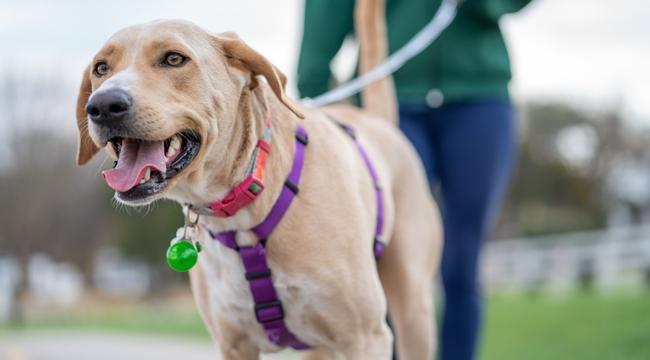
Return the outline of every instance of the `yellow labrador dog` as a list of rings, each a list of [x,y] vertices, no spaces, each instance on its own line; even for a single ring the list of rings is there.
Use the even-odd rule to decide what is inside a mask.
[[[203,319],[223,359],[258,359],[260,353],[275,352],[288,345],[304,349],[304,359],[334,359],[338,353],[348,359],[391,359],[394,336],[385,319],[390,313],[399,359],[432,359],[435,348],[435,334],[432,286],[439,260],[442,233],[439,217],[416,152],[395,126],[395,101],[390,78],[364,89],[365,110],[340,105],[313,110],[292,103],[284,94],[284,76],[266,59],[232,34],[214,35],[186,21],[163,20],[129,27],[111,37],[84,71],[77,107],[79,135],[78,164],[87,163],[103,146],[116,161],[116,167],[103,173],[119,202],[136,207],[165,197],[198,209],[225,198],[257,167],[262,167],[263,190],[229,214],[201,216],[194,237],[204,246],[197,265],[190,272],[193,293]],[[357,1],[357,25],[362,49],[361,66],[364,71],[382,61],[386,51],[382,1]],[[285,190],[287,176],[295,166],[299,146],[303,154],[299,184],[293,184],[294,198],[267,239],[261,239],[252,229],[265,220]],[[238,250],[257,247],[264,240],[264,260],[269,270],[250,275]],[[261,278],[272,283],[277,299],[270,309],[253,299],[253,282]],[[384,223],[381,241],[387,248],[378,262],[372,254],[378,218]],[[225,247],[213,234],[232,233],[233,248]],[[377,176],[378,191],[359,148],[363,149]],[[331,119],[355,129],[356,140]],[[296,130],[299,126],[309,136],[297,142]],[[284,327],[273,334],[265,320]],[[277,341],[286,336],[293,337],[293,342]],[[379,210],[377,193],[383,205]]]

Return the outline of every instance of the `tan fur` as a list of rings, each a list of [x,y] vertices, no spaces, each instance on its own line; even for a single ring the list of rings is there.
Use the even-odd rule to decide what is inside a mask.
[[[388,47],[385,14],[385,0],[357,0],[355,7],[355,28],[360,47],[359,70],[361,75],[382,64],[388,53]],[[398,114],[394,83],[390,75],[362,89],[361,95],[364,110],[393,124],[398,124]]]
[[[299,194],[267,242],[267,253],[277,292],[284,305],[287,325],[302,340],[317,348],[304,354],[305,359],[331,359],[336,352],[348,359],[390,359],[393,337],[384,320],[389,308],[396,328],[400,359],[432,359],[434,347],[432,284],[438,264],[441,239],[437,209],[430,195],[422,167],[411,145],[392,125],[351,107],[332,107],[321,110],[304,110],[286,100],[282,90],[282,77],[263,57],[230,36],[215,36],[185,21],[160,21],[125,29],[114,35],[96,57],[109,63],[112,71],[104,78],[90,77],[92,92],[104,86],[122,86],[134,99],[136,117],[128,125],[133,137],[154,140],[165,139],[184,129],[190,129],[201,135],[201,150],[191,165],[171,181],[163,196],[184,203],[203,205],[222,197],[244,176],[246,164],[263,129],[263,117],[268,112],[273,120],[273,136],[265,181],[267,188],[258,199],[231,218],[200,217],[201,223],[213,231],[248,229],[262,221],[279,195],[293,159],[295,126],[299,122],[307,129],[310,139],[306,152]],[[259,353],[277,351],[254,318],[252,300],[238,253],[217,244],[203,229],[197,236],[204,248],[197,265],[190,273],[193,291],[201,315],[218,347],[222,359],[257,359]],[[376,215],[376,201],[372,181],[355,145],[325,114],[329,114],[352,125],[376,168],[384,191],[386,252],[378,264],[371,253]],[[168,50],[183,51],[192,60],[180,69],[163,69],[151,64]],[[99,139],[91,123],[87,134],[80,124],[81,145]],[[237,240],[240,245],[251,245],[258,240],[248,231],[240,231]]]
[[[82,165],[86,163],[99,151],[99,148],[91,139],[88,132],[88,121],[87,114],[85,110],[85,106],[92,91],[90,78],[91,66],[89,65],[84,71],[77,101],[76,108],[76,112],[77,124],[79,132],[77,159],[77,164]]]
[[[265,77],[276,96],[280,101],[296,115],[300,118],[304,118],[301,112],[296,109],[286,97],[284,93],[284,87],[286,84],[286,77],[274,66],[265,58],[251,48],[242,41],[238,39],[221,40],[221,46],[225,53],[227,58],[242,62],[243,66],[251,71],[255,75],[261,75]]]

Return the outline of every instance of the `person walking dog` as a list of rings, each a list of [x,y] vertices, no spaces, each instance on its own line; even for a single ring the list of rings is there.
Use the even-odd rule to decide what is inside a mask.
[[[516,117],[508,90],[511,73],[509,55],[498,22],[502,15],[519,11],[531,0],[467,0],[459,6],[455,20],[434,43],[393,74],[398,98],[400,127],[416,148],[422,159],[432,187],[438,189],[444,221],[445,241],[441,268],[444,299],[440,345],[442,360],[476,359],[480,335],[482,312],[481,290],[478,281],[480,250],[492,227],[505,194],[516,154]],[[332,82],[330,64],[346,37],[353,34],[354,0],[305,0],[304,29],[298,67],[298,88],[302,97],[313,97],[328,91]],[[400,48],[430,20],[442,0],[387,0],[386,9],[390,53]]]

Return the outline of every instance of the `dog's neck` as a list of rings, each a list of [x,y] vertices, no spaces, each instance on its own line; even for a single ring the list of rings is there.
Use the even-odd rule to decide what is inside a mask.
[[[295,116],[282,105],[271,93],[267,97],[268,90],[262,81],[254,91],[247,90],[243,92],[239,102],[237,119],[232,123],[228,140],[224,141],[226,148],[222,149],[220,159],[216,161],[209,159],[202,160],[207,164],[212,164],[210,171],[214,171],[211,183],[203,185],[203,191],[198,192],[201,199],[196,199],[190,203],[195,206],[203,206],[213,201],[221,199],[237,184],[245,177],[246,171],[254,149],[264,130],[264,116],[271,116],[272,126],[271,152],[267,160],[264,181],[266,188],[251,204],[240,209],[233,217],[221,218],[202,215],[199,221],[211,231],[218,232],[229,230],[247,230],[260,223],[270,211],[282,188],[284,180],[288,173],[293,159]],[[250,236],[242,236],[241,245],[253,243],[257,240]],[[208,156],[216,154],[212,150]]]

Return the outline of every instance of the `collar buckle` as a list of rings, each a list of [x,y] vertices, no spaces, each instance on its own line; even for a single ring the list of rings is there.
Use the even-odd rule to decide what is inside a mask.
[[[219,201],[210,204],[210,208],[212,211],[214,216],[223,218],[232,216],[237,213],[239,209],[251,203],[261,194],[265,187],[264,182],[253,174],[249,176],[232,189],[226,197]]]
[[[256,145],[253,157],[249,166],[248,176],[236,186],[221,200],[214,202],[209,205],[212,215],[220,218],[224,218],[233,216],[243,207],[251,203],[261,194],[265,187],[263,180],[265,173],[266,162],[271,150],[269,142],[265,139],[259,139]]]

